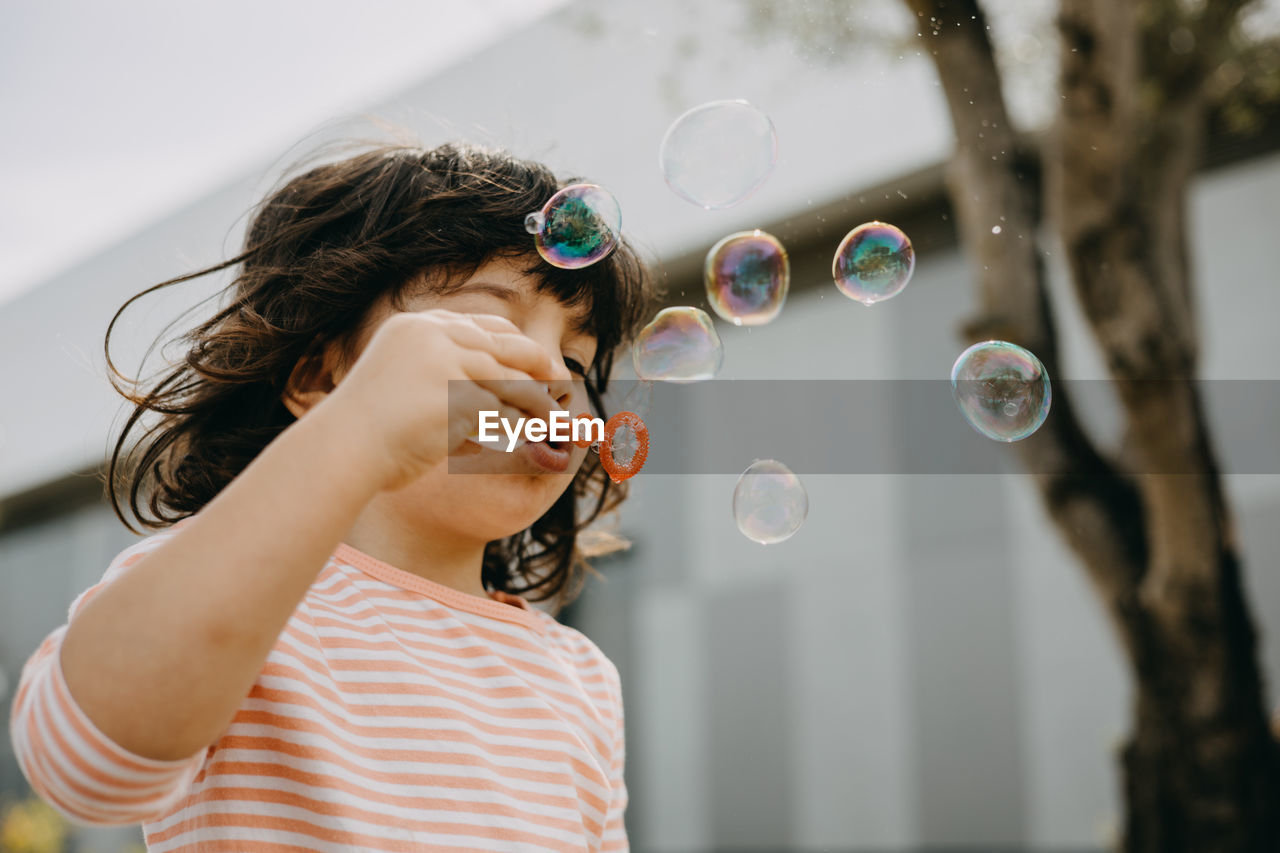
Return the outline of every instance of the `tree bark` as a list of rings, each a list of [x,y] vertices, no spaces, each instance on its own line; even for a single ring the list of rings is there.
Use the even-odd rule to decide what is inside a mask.
[[[1172,1],[1062,0],[1062,109],[1048,147],[1036,153],[1010,127],[985,20],[976,0],[904,0],[916,16],[945,91],[958,143],[947,177],[964,245],[971,251],[984,313],[965,330],[969,340],[1000,337],[1036,352],[1053,378],[1060,378],[1055,333],[1039,246],[1042,192],[1061,236],[1076,291],[1108,365],[1126,420],[1125,454],[1110,460],[1089,442],[1061,385],[1055,387],[1053,414],[1039,432],[1017,447],[1035,475],[1049,515],[1080,558],[1125,650],[1135,686],[1133,731],[1122,761],[1127,812],[1123,842],[1126,851],[1280,851],[1280,749],[1268,728],[1253,623],[1244,597],[1235,534],[1194,377],[1198,355],[1186,232],[1187,190],[1199,160],[1206,109],[1203,92],[1241,2],[1210,0],[1193,20]],[[1180,54],[1169,49],[1171,32],[1179,26],[1193,31],[1196,49]]]

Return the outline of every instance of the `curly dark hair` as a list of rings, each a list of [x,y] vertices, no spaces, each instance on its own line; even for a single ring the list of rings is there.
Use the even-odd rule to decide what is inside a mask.
[[[564,185],[546,166],[495,151],[453,143],[431,149],[385,143],[333,162],[321,163],[284,182],[255,209],[241,253],[224,262],[165,281],[134,295],[118,309],[107,328],[104,347],[113,385],[134,407],[117,440],[103,483],[115,515],[135,534],[116,493],[127,488],[129,509],[144,528],[162,528],[200,511],[295,419],[280,399],[296,363],[312,359],[330,342],[353,362],[357,332],[372,305],[386,296],[401,311],[406,288],[427,276],[441,288],[468,277],[493,258],[526,259],[541,288],[569,306],[585,306],[598,347],[585,382],[595,414],[605,418],[603,401],[616,353],[636,335],[653,292],[645,266],[625,239],[606,259],[584,269],[566,270],[549,265],[537,255],[523,221]],[[578,533],[625,498],[626,486],[611,483],[595,454],[590,454],[570,487],[527,531],[487,544],[481,578],[488,588],[553,603],[557,611],[578,595],[587,565]],[[146,389],[120,373],[109,357],[112,328],[128,306],[149,292],[224,270],[234,273],[215,314],[176,340],[186,344],[184,359],[152,376]],[[126,440],[148,411],[161,416],[129,447]],[[145,491],[151,518],[144,518],[139,505]]]

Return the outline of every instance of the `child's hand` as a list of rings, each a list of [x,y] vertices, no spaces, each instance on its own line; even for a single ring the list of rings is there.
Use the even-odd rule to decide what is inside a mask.
[[[381,468],[382,490],[395,490],[408,484],[462,446],[478,424],[480,410],[497,410],[503,418],[536,417],[548,420],[557,403],[544,385],[554,378],[552,356],[508,319],[490,314],[464,314],[442,309],[397,313],[382,322],[349,372],[321,404],[337,414],[344,428],[357,430],[350,438],[368,445],[375,465]]]

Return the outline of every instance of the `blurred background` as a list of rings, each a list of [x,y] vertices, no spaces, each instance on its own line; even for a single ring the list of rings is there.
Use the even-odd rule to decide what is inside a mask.
[[[108,383],[101,340],[114,310],[136,291],[234,252],[247,212],[292,161],[329,139],[411,133],[428,146],[456,138],[500,146],[611,188],[623,206],[624,229],[666,285],[665,304],[706,306],[700,267],[708,248],[728,232],[763,227],[790,250],[793,289],[778,320],[751,330],[716,321],[726,352],[721,379],[945,379],[964,344],[957,330],[979,299],[946,192],[944,166],[958,140],[934,66],[919,48],[915,20],[899,2],[780,3],[572,0],[225,2],[216,4],[28,2],[0,6],[0,258],[0,695],[5,723],[23,661],[133,537],[106,507],[97,476],[126,413]],[[563,617],[597,642],[621,670],[626,700],[630,837],[635,851],[1008,849],[1097,851],[1115,845],[1124,815],[1116,749],[1129,732],[1131,687],[1118,642],[1075,556],[1046,516],[1030,477],[1016,475],[803,474],[811,503],[806,524],[787,542],[764,548],[738,533],[730,508],[735,475],[639,475],[617,524],[633,547],[598,563],[602,574]],[[1202,378],[1278,380],[1280,129],[1271,106],[1235,125],[1214,124],[1191,188],[1189,214]],[[671,121],[697,103],[742,97],[769,114],[778,132],[778,167],[746,203],[705,211],[672,193],[658,169],[658,147]],[[1280,677],[1280,475],[1231,472],[1223,478],[1235,518],[1270,710]],[[1048,128],[1057,105],[1055,3],[1002,0],[985,4],[1014,120],[1033,135]],[[918,251],[914,280],[896,299],[869,309],[842,296],[830,279],[831,252],[849,229],[874,218],[901,226]],[[214,278],[176,286],[132,306],[116,327],[112,359],[131,376],[164,326],[228,282]],[[1050,234],[1045,255],[1064,377],[1097,380],[1107,375]],[[67,849],[117,851],[139,844],[137,829],[57,828],[54,818],[8,808],[6,849]],[[30,796],[6,738],[0,745],[0,800],[10,805]],[[1246,23],[1262,39],[1280,30],[1275,3],[1252,4]],[[733,428],[704,410],[697,435],[670,437],[694,448]],[[1103,443],[1116,436],[1106,408],[1078,413]],[[868,411],[891,431],[912,429],[905,413]],[[761,454],[786,460],[786,437]]]

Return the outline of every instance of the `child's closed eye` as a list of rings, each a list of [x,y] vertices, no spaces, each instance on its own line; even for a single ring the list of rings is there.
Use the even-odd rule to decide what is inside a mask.
[[[564,362],[566,366],[572,373],[585,377],[586,373],[586,368],[579,362],[573,358],[565,357]]]

